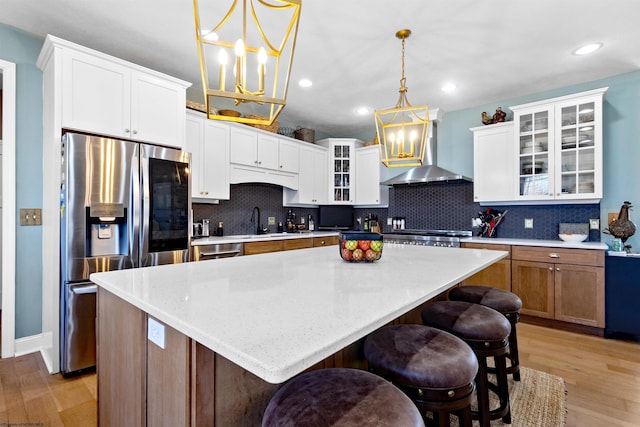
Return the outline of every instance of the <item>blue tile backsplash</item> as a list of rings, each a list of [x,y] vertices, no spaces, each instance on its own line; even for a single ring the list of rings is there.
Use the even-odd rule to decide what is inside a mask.
[[[389,208],[358,208],[354,210],[354,229],[361,227],[355,220],[370,214],[378,216],[385,232],[391,231],[391,226],[386,226],[386,217],[405,217],[406,228],[425,229],[444,229],[471,230],[475,234],[480,230],[471,226],[472,218],[477,217],[479,212],[488,208],[473,202],[473,183],[462,181],[410,186],[397,186],[389,190]],[[252,209],[256,206],[260,207],[262,223],[275,233],[278,221],[284,221],[289,209],[282,206],[282,187],[268,184],[240,184],[231,186],[231,198],[216,205],[194,203],[193,208],[195,222],[207,217],[211,220],[212,232],[219,221],[223,221],[225,234],[249,234],[255,232],[250,221]],[[559,223],[589,223],[589,219],[600,218],[600,204],[595,204],[519,206],[491,206],[500,211],[509,210],[504,220],[497,229],[497,237],[509,238],[542,239],[558,240]],[[316,219],[318,210],[314,208],[292,208],[298,217],[311,215]],[[591,230],[589,241],[600,241],[600,230]],[[524,218],[532,218],[534,223],[533,229],[524,229]],[[268,216],[276,217],[276,225],[267,226]]]

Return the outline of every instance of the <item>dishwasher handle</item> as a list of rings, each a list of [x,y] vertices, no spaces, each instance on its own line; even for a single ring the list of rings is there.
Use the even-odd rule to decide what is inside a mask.
[[[73,287],[71,290],[72,293],[77,295],[88,294],[97,293],[97,286],[96,284],[92,284],[92,285]]]
[[[236,256],[240,254],[240,250],[231,250],[227,251],[205,252],[201,252],[199,255],[201,259],[206,257],[227,256]]]

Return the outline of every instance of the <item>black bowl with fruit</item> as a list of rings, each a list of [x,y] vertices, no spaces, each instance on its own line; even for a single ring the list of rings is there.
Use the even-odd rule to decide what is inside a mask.
[[[339,246],[340,254],[343,260],[350,262],[373,262],[381,259],[383,244],[383,234],[367,232],[350,231],[350,232],[340,232]]]

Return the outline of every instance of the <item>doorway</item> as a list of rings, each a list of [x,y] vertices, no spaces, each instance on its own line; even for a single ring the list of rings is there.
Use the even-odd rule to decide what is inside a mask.
[[[1,190],[0,220],[1,232],[1,247],[0,251],[2,269],[0,282],[1,286],[1,327],[0,354],[1,358],[13,357],[15,353],[15,226],[16,222],[15,211],[15,158],[16,148],[15,144],[16,108],[16,67],[14,63],[0,60],[0,89],[2,93],[0,116],[1,115],[0,125],[2,129],[1,136]]]

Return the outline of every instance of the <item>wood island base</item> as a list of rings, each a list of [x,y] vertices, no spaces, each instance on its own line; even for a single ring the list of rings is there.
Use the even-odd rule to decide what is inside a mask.
[[[270,384],[165,324],[165,349],[161,348],[147,339],[148,319],[153,317],[99,286],[98,290],[97,317],[98,349],[97,361],[99,426],[155,426],[160,425],[183,426],[259,426],[267,404],[282,384]],[[310,370],[334,367],[367,369],[362,350],[364,338],[308,369]],[[392,323],[411,323],[418,319],[423,304]]]

